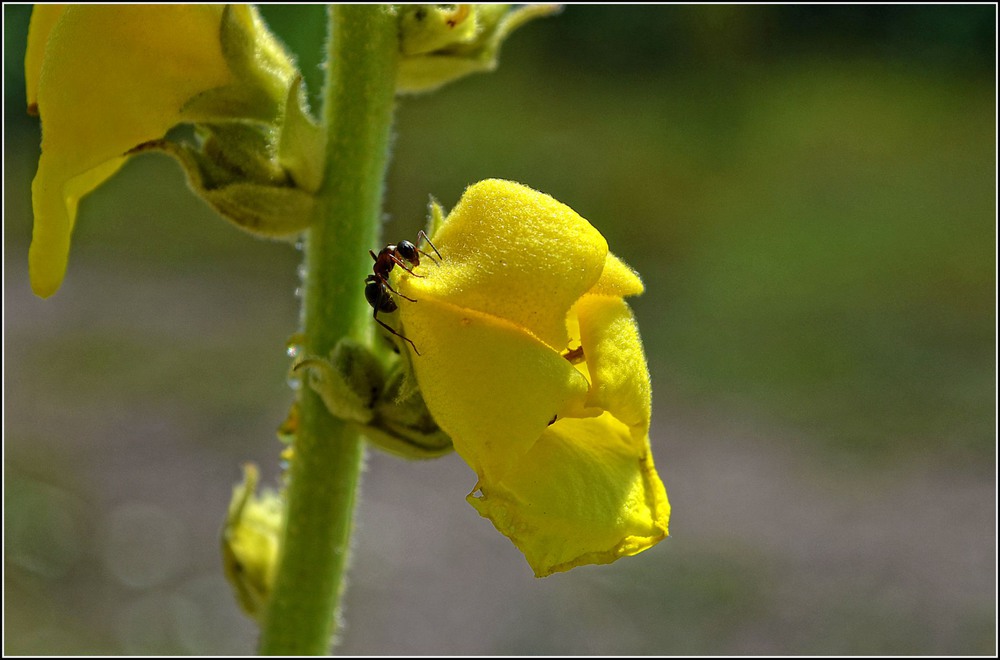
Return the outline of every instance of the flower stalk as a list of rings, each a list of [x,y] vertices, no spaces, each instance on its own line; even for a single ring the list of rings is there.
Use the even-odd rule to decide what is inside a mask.
[[[335,5],[330,8],[327,76],[322,120],[328,137],[324,180],[317,194],[316,212],[306,236],[302,323],[304,353],[327,356],[342,337],[367,341],[373,331],[361,285],[369,268],[367,249],[377,244],[393,111],[398,59],[397,17],[386,6]],[[300,391],[301,416],[288,478],[286,527],[282,544],[282,554],[271,597],[262,625],[260,653],[290,655],[327,654],[335,630],[338,604],[348,557],[350,535],[363,455],[363,440],[350,425],[331,416],[319,395],[306,386]]]

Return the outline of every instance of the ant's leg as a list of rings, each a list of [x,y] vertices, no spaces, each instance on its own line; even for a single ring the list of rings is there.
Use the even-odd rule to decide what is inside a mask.
[[[433,256],[433,255],[426,252],[418,248],[417,247],[418,252],[423,255],[429,259],[438,266],[440,265],[440,261]]]
[[[384,283],[387,289],[393,293],[411,302],[417,302],[416,300],[408,297],[392,288],[386,279]]]
[[[373,313],[373,319],[392,334],[410,343],[415,353],[419,356],[420,354],[413,341],[399,333],[379,319],[377,318],[378,308],[376,307]],[[379,301],[381,303],[381,296]]]
[[[403,260],[398,257],[394,255],[390,255],[391,260],[397,265],[415,277],[425,277],[414,273],[412,269],[407,266]]]
[[[417,237],[419,242],[422,237],[432,248],[437,255],[439,259],[443,259],[440,253],[430,240],[426,233],[422,230],[419,230]],[[437,263],[438,263],[435,259],[425,252],[424,253],[421,249],[421,253],[430,258]]]

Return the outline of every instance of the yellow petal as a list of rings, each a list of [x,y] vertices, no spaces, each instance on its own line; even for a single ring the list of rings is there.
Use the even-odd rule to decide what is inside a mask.
[[[481,478],[478,491],[467,498],[471,505],[486,517],[522,551],[538,578],[581,565],[610,563],[621,557],[638,554],[667,536],[670,509],[665,490],[655,470],[646,439],[636,440],[628,428],[606,413],[600,417],[585,419],[562,419],[546,429],[541,438],[500,482]]]
[[[599,232],[573,210],[549,196],[517,183],[500,180],[486,180],[469,187],[432,239],[442,255],[440,266],[422,262],[418,278],[403,274],[398,278],[401,292],[418,300],[431,298],[463,308],[499,317],[529,331],[551,347],[561,352],[567,345],[566,315],[573,303],[596,283],[605,267],[608,245]]]
[[[56,4],[38,4],[33,7],[30,21],[25,58],[25,69],[26,95],[29,114],[38,115],[37,100],[38,81],[41,73],[46,44],[53,27],[68,5]]]
[[[560,354],[509,322],[468,309],[462,309],[428,297],[414,302],[400,301],[400,331],[416,345],[421,355],[413,357],[412,364],[425,401],[439,427],[452,438],[456,451],[482,478],[499,479],[528,451],[555,417],[564,415],[567,409],[580,406],[588,390],[586,379]]]
[[[619,420],[629,426],[638,438],[648,435],[651,413],[651,391],[649,374],[637,325],[629,307],[621,298],[586,295],[573,307],[579,322],[580,335],[589,375],[591,379],[591,388],[586,405],[609,411]]]
[[[38,99],[43,119],[42,152],[57,150],[61,161],[73,161],[64,168],[81,173],[146,141],[161,136],[178,121],[181,106],[195,94],[231,82],[218,39],[223,7],[182,5],[102,6],[69,6],[53,28],[47,42],[39,82]]]
[[[47,175],[49,161],[41,162],[32,185],[32,199],[34,219],[32,242],[29,251],[29,274],[33,292],[42,297],[48,297],[57,291],[65,275],[70,245],[70,237],[75,221],[79,200],[115,173],[126,160],[122,157],[111,159],[80,175],[67,179]]]
[[[637,273],[610,252],[607,255],[604,268],[598,281],[587,293],[609,296],[623,297],[642,294],[644,290],[644,286]]]
[[[32,192],[46,198],[34,200],[36,229],[33,239],[31,271],[33,289],[41,296],[51,295],[61,283],[78,200],[116,171],[127,151],[147,141],[160,138],[179,121],[182,105],[194,95],[232,81],[221,51],[219,33],[223,7],[182,5],[108,6],[70,6],[55,18],[45,40],[46,25],[53,16],[42,13],[26,66],[37,72],[37,105],[42,116],[42,152]],[[39,68],[36,55],[44,40],[44,54]],[[36,75],[29,73],[29,91]]]

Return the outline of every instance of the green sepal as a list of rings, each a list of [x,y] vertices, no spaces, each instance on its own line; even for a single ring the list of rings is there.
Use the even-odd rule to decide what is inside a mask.
[[[409,5],[401,7],[399,16],[400,30],[400,51],[405,57],[424,54],[456,44],[471,42],[475,37],[479,27],[478,14],[469,4],[459,5]]]
[[[427,459],[442,456],[453,450],[450,437],[439,428],[427,407],[412,375],[406,359],[396,359],[387,374],[380,361],[368,347],[346,337],[337,343],[329,359],[307,357],[296,362],[292,369],[294,376],[309,374],[304,380],[320,396],[331,415],[354,424],[375,448],[409,459]],[[295,422],[286,421],[281,435],[286,437],[294,434]]]
[[[405,360],[399,360],[389,373],[386,383],[375,405],[375,418],[361,430],[375,447],[401,457],[412,459],[425,459],[436,458],[454,451],[450,437],[440,429],[430,413]]]
[[[437,231],[444,221],[446,214],[441,204],[431,195],[428,206],[428,215],[426,232],[428,236],[435,236]]]
[[[192,155],[196,158],[203,177],[213,188],[236,182],[248,182],[277,186],[291,186],[289,176],[276,158],[276,129],[267,125],[236,122],[222,124],[200,125],[194,129],[200,145],[200,150],[191,149]]]
[[[266,27],[255,9],[245,5],[230,5],[224,10],[220,28],[220,45],[226,62],[236,82],[200,93],[187,101],[180,113],[195,125],[198,146],[170,143],[160,147],[181,161],[193,189],[231,222],[250,232],[271,238],[294,236],[308,227],[314,207],[313,196],[323,179],[325,132],[309,114],[302,78],[291,55]]]
[[[189,185],[195,193],[204,199],[225,218],[240,228],[257,235],[272,238],[293,238],[309,227],[316,201],[314,195],[294,186],[272,162],[258,157],[252,149],[244,150],[235,146],[236,140],[230,143],[228,149],[221,146],[218,139],[219,127],[213,127],[210,137],[204,141],[207,147],[203,152],[191,146],[167,140],[152,141],[136,148],[129,153],[157,150],[163,151],[176,159],[185,171]],[[254,131],[248,127],[230,126],[220,132],[227,136],[242,134],[248,138],[240,144],[251,145],[257,139],[251,137]],[[248,172],[264,180],[253,181],[239,176],[240,166],[235,162],[245,155],[244,164]]]
[[[330,413],[338,418],[363,424],[369,423],[375,415],[373,408],[383,388],[385,378],[381,364],[365,346],[349,338],[344,338],[339,341],[331,353],[330,360],[313,357],[304,358],[293,367],[293,371],[308,370],[308,385],[320,396]]]
[[[285,115],[279,138],[277,160],[290,175],[296,187],[314,193],[319,189],[324,172],[326,141],[326,132],[306,111],[307,98],[300,75],[288,91]]]
[[[267,186],[250,183],[236,183],[217,190],[202,190],[201,195],[222,215],[241,228],[255,234],[273,238],[286,238],[293,237],[308,227],[315,203],[315,196],[296,188]]]
[[[362,433],[372,446],[382,451],[398,457],[413,460],[421,460],[438,458],[452,452],[453,448],[450,438],[440,430],[430,434],[418,433],[410,431],[391,431],[372,426],[358,426],[358,431]]]
[[[233,84],[204,92],[191,99],[182,110],[182,114],[202,122],[225,121],[231,119],[272,123],[281,117],[290,85],[299,74],[293,57],[264,25],[257,11],[249,5],[227,5],[223,12],[220,28],[220,44],[224,59],[235,79]]]

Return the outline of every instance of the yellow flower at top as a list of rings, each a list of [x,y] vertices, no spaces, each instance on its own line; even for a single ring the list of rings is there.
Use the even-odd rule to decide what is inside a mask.
[[[420,355],[411,357],[415,376],[430,412],[480,479],[467,501],[520,548],[538,578],[585,564],[608,563],[651,547],[667,536],[670,506],[662,483],[655,470],[649,443],[651,405],[649,375],[636,322],[623,297],[641,293],[644,287],[635,273],[608,251],[607,242],[593,226],[564,204],[518,183],[489,179],[471,186],[431,238],[442,256],[439,265],[422,261],[414,276],[396,268],[394,288],[418,302],[399,301],[399,330],[418,347]]]
[[[174,125],[240,118],[263,120],[262,108],[267,105],[272,115],[298,73],[289,57],[264,27],[254,9],[248,6],[196,5],[37,5],[33,11],[25,60],[28,108],[42,117],[42,151],[32,188],[35,223],[28,263],[34,293],[47,298],[59,288],[65,274],[72,231],[80,199],[113,175],[124,163],[132,149],[163,137]],[[223,35],[228,24],[229,40]],[[273,103],[260,103],[267,96]]]

